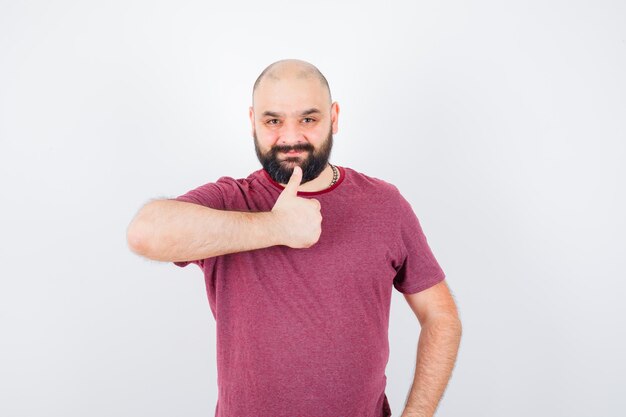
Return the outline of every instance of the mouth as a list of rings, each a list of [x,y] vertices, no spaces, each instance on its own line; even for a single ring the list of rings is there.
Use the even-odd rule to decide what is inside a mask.
[[[294,156],[299,155],[305,152],[306,151],[290,150],[292,151],[285,152],[281,152],[281,154],[282,154],[290,156]]]

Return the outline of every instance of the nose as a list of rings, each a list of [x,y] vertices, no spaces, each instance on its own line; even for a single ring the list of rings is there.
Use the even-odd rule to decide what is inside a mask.
[[[293,146],[300,143],[306,143],[306,140],[301,129],[297,122],[286,121],[281,128],[280,133],[279,139],[277,143],[282,146]]]

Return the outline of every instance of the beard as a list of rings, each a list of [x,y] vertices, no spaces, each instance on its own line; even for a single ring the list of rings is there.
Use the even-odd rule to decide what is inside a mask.
[[[317,151],[310,143],[303,143],[290,146],[274,146],[265,154],[261,154],[255,129],[253,133],[256,155],[263,167],[274,181],[283,184],[287,184],[293,172],[293,161],[302,168],[302,179],[300,183],[303,184],[317,178],[326,167],[331,153],[333,142],[332,125],[327,138],[321,145]],[[306,151],[306,157],[301,155],[295,156],[283,156],[282,159],[278,156],[280,152],[291,151],[289,150]]]

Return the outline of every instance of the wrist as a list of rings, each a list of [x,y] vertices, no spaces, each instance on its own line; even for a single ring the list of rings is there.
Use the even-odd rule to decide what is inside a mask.
[[[268,247],[270,246],[283,245],[282,233],[278,218],[273,212],[269,211],[267,212],[262,212],[256,213],[258,216],[261,229],[261,233],[264,237],[264,241],[266,242]]]

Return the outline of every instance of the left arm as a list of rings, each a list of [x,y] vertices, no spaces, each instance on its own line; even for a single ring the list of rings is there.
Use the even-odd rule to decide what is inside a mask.
[[[414,294],[404,294],[405,298],[419,321],[421,326],[417,352],[416,368],[413,382],[406,405],[401,417],[432,417],[445,390],[455,363],[460,342],[462,329],[456,306],[445,280],[427,289]]]

